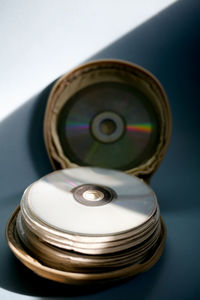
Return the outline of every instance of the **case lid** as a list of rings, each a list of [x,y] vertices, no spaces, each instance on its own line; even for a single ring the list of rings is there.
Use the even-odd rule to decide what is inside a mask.
[[[49,157],[54,169],[66,168],[80,166],[94,166],[112,169],[119,169],[147,180],[156,170],[163,158],[169,142],[171,133],[171,116],[167,97],[161,85],[155,77],[147,71],[136,65],[127,62],[115,60],[99,60],[82,65],[61,77],[55,84],[50,94],[46,109],[44,123],[44,138]]]

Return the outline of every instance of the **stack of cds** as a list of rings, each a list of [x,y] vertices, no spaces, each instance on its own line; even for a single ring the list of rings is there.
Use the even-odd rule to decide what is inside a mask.
[[[163,252],[166,235],[166,229],[161,217],[157,200],[155,194],[147,184],[161,162],[167,149],[171,133],[171,117],[167,97],[161,85],[153,75],[139,66],[127,62],[115,60],[100,60],[84,64],[65,74],[56,82],[49,96],[44,119],[44,136],[46,148],[53,167],[56,171],[42,178],[27,188],[22,197],[21,203],[9,220],[6,233],[9,247],[20,261],[37,274],[49,279],[70,284],[80,284],[103,283],[124,279],[149,269],[157,262]]]
[[[163,233],[159,209],[155,194],[148,185],[136,177],[117,171],[106,169],[86,167],[80,167],[53,172],[34,183],[26,189],[21,201],[21,209],[17,216],[16,227],[18,237],[28,253],[44,265],[54,269],[80,275],[87,274],[92,280],[104,278],[118,278],[119,274],[115,271],[122,271],[131,266],[141,265],[150,259],[156,252],[161,242]]]

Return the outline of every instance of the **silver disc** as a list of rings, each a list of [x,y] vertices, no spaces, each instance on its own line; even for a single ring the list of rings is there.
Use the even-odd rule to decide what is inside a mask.
[[[157,201],[154,193],[149,186],[136,177],[117,171],[98,168],[83,167],[61,170],[47,175],[30,186],[23,196],[21,204],[22,209],[30,219],[36,222],[38,221],[50,228],[73,235],[88,236],[109,236],[121,234],[139,228],[148,222],[154,216],[157,209]]]

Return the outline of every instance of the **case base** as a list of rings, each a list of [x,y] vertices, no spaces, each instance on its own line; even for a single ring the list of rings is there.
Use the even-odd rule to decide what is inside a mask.
[[[118,270],[96,274],[92,273],[76,273],[72,272],[62,271],[58,269],[48,267],[44,265],[35,258],[29,254],[24,246],[21,242],[18,236],[16,229],[16,220],[20,207],[18,207],[14,212],[11,217],[7,225],[6,232],[6,236],[8,244],[10,248],[16,257],[27,267],[40,276],[54,281],[60,282],[71,285],[107,284],[111,282],[114,282],[125,279],[146,271],[152,267],[159,259],[163,251],[166,237],[166,227],[161,217],[161,224],[162,226],[160,243],[151,258],[143,263],[139,264],[130,265],[127,267],[118,269]]]

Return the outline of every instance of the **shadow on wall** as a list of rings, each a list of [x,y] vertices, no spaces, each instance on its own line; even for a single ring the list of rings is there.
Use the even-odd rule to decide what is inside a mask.
[[[115,58],[127,60],[140,65],[152,72],[160,81],[163,85],[168,96],[172,113],[173,123],[173,133],[170,147],[165,159],[161,166],[154,176],[151,183],[158,197],[162,212],[170,211],[171,210],[176,211],[192,209],[199,206],[198,174],[199,172],[197,165],[200,145],[199,132],[199,113],[200,109],[199,94],[200,46],[200,20],[199,16],[200,8],[199,1],[195,0],[184,0],[176,3],[153,18],[149,21],[135,29],[131,32],[107,48],[93,56],[91,59],[108,58]]]
[[[53,82],[39,94],[29,100],[6,119],[1,122],[0,129],[0,136],[1,146],[0,150],[1,170],[2,174],[1,178],[1,196],[7,196],[14,192],[20,192],[35,180],[48,172],[52,170],[45,150],[43,136],[43,118],[48,96],[53,84]]]
[[[199,207],[198,194],[198,172],[197,165],[198,159],[199,135],[198,122],[200,105],[197,97],[199,93],[199,70],[200,66],[199,59],[200,48],[199,33],[200,26],[199,9],[199,2],[192,0],[183,0],[176,3],[89,59],[114,58],[127,60],[145,67],[158,77],[164,86],[169,97],[173,119],[173,132],[171,146],[162,165],[152,180],[152,184],[158,196],[162,212],[166,215],[172,211],[188,210]],[[82,291],[76,292],[68,287],[47,281],[36,276],[14,259],[4,240],[4,229],[10,215],[19,202],[23,189],[32,182],[52,170],[45,149],[43,139],[43,119],[45,106],[52,84],[38,95],[31,99],[1,123],[0,128],[0,134],[1,146],[0,150],[1,170],[1,203],[0,218],[2,222],[1,235],[1,258],[0,285],[4,288],[18,293],[44,297],[81,295]],[[150,271],[128,282],[117,287],[103,292],[95,297],[112,297],[116,292],[116,299],[131,293],[137,298],[145,298],[156,283],[161,270],[166,264],[163,259]],[[84,290],[83,294],[90,293]]]

